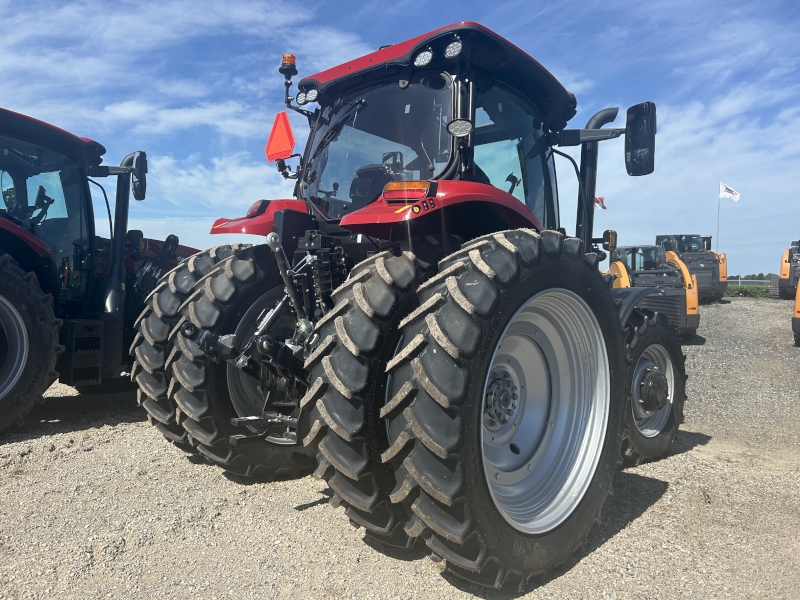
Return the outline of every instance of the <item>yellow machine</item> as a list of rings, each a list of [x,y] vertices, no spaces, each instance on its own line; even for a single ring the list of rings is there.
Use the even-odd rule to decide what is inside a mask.
[[[662,290],[662,295],[645,296],[637,305],[657,312],[665,316],[677,335],[687,339],[693,336],[699,326],[699,295],[696,275],[692,274],[674,251],[666,251],[658,245],[617,247],[611,254],[611,263],[607,272],[614,277],[612,286],[616,288],[637,287],[654,287]]]
[[[727,260],[726,253],[718,253],[714,251],[711,251],[714,256],[718,259],[719,263],[719,280],[720,284],[725,283],[726,285],[720,287],[722,288],[727,288],[728,273],[727,272]]]

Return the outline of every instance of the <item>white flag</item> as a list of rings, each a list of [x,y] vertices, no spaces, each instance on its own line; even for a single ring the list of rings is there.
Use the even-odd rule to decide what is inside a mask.
[[[720,181],[719,194],[719,198],[728,198],[732,199],[736,202],[738,202],[740,198],[740,194],[734,190],[730,187],[721,182]]]

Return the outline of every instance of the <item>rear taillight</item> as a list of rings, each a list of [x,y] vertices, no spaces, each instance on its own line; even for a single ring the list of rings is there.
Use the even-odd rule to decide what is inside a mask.
[[[690,259],[685,259],[683,262],[686,264],[691,264],[693,261]]]
[[[427,197],[430,187],[430,181],[394,181],[386,184],[383,191],[383,198],[386,200],[415,200]]]
[[[270,200],[258,200],[251,205],[246,214],[246,218],[252,218],[259,215],[263,214],[266,210],[269,204]]]

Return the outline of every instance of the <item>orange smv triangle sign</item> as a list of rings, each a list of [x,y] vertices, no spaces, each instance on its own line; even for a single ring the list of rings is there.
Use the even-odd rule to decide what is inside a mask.
[[[294,149],[295,141],[286,110],[277,114],[267,143],[265,148],[265,152],[268,162],[272,162],[278,159],[284,159],[290,157]]]

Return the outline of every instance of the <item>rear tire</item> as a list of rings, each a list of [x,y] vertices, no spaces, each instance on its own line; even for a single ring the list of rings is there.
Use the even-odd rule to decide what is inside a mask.
[[[220,262],[205,276],[195,283],[191,294],[180,309],[181,317],[170,335],[173,347],[165,366],[173,373],[167,395],[177,406],[181,415],[181,424],[204,456],[234,474],[268,480],[293,478],[312,472],[316,464],[314,459],[316,448],[304,448],[300,443],[282,444],[265,441],[242,445],[232,445],[229,440],[231,435],[253,433],[246,427],[232,425],[230,421],[234,417],[260,416],[260,399],[248,397],[246,387],[242,397],[232,398],[228,363],[210,361],[195,343],[179,333],[180,326],[187,321],[218,336],[235,333],[240,326],[247,327],[250,323],[242,323],[252,312],[253,305],[272,294],[272,306],[282,297],[283,284],[272,251],[265,245],[246,249]],[[293,331],[295,318],[291,316],[289,332]],[[247,342],[237,338],[237,343]]]
[[[677,436],[679,427],[683,420],[686,375],[684,365],[684,357],[677,339],[665,319],[647,311],[635,310],[628,321],[628,335],[626,341],[627,358],[629,365],[627,378],[630,397],[625,413],[626,432],[623,439],[622,452],[624,467],[636,466],[644,462],[658,460],[668,455]],[[647,410],[648,393],[652,396],[656,394],[655,387],[660,383],[667,383],[668,396],[659,400],[665,405]],[[649,392],[642,390],[647,387],[655,388]]]
[[[64,351],[64,347],[59,345],[59,330],[63,321],[54,317],[52,295],[44,294],[34,273],[23,271],[10,255],[0,255],[0,434],[15,425],[22,426],[26,416],[36,402],[43,402],[43,394],[58,377],[55,367],[59,355]]]
[[[137,402],[147,411],[149,422],[170,442],[186,452],[196,452],[188,437],[187,432],[178,424],[175,403],[168,398],[167,392],[171,377],[165,367],[171,348],[168,337],[180,317],[179,309],[191,292],[195,283],[213,269],[217,263],[250,246],[237,244],[218,246],[191,256],[161,278],[156,286],[145,300],[145,307],[134,324],[137,332],[129,352],[135,357],[130,378],[138,385]],[[87,386],[85,393],[101,393],[90,391]]]
[[[589,530],[598,520],[620,458],[623,410],[626,402],[624,338],[610,291],[611,278],[599,274],[597,254],[584,255],[581,242],[551,231],[540,234],[517,229],[479,238],[439,264],[440,273],[418,290],[420,307],[407,318],[403,331],[405,346],[388,366],[393,378],[389,402],[382,412],[388,419],[391,446],[383,458],[394,467],[396,483],[391,500],[411,509],[406,533],[422,538],[453,574],[483,586],[521,590],[561,565],[585,543]]]
[[[416,304],[415,285],[428,265],[417,261],[414,254],[406,251],[396,256],[386,250],[363,261],[351,270],[348,280],[332,294],[336,306],[318,322],[316,328],[322,341],[306,362],[312,384],[301,405],[311,411],[311,430],[303,443],[318,446],[316,478],[325,479],[334,492],[331,504],[344,506],[352,524],[365,527],[368,535],[392,546],[409,547],[415,542],[404,530],[407,514],[402,508],[391,503],[389,494],[394,486],[393,469],[381,462],[380,453],[387,448],[385,425],[377,414],[385,396],[386,377],[384,367],[395,351],[401,338],[398,323]]]

